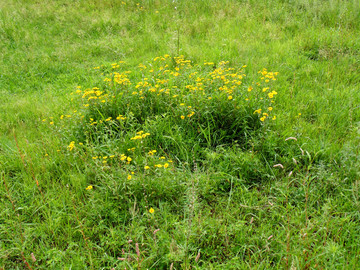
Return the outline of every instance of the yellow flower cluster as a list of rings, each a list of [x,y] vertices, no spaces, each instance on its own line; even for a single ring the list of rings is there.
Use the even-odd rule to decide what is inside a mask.
[[[71,144],[68,145],[68,150],[71,151],[75,148],[75,142],[73,141],[69,143]]]
[[[130,79],[129,79],[127,74],[131,73],[129,72],[131,71],[126,71],[123,73],[117,73],[119,72],[110,73],[110,76],[113,76],[113,81],[115,84],[127,86],[131,85],[131,83]],[[111,82],[111,79],[107,78],[107,81]]]
[[[168,163],[172,163],[171,159],[170,161],[169,159],[168,161],[162,164],[160,163],[154,165],[155,168],[163,168],[165,169],[169,167],[171,165]],[[143,168],[146,170],[150,169],[150,166],[147,165]]]
[[[279,94],[275,91],[271,91],[273,92],[268,93],[268,96],[271,100],[275,95]]]
[[[158,97],[167,106],[171,107],[175,117],[182,120],[191,118],[202,111],[201,107],[206,101],[213,102],[212,100],[225,99],[235,105],[243,102],[260,105],[261,109],[253,112],[259,114],[259,120],[264,121],[268,118],[276,119],[272,110],[275,96],[279,93],[271,89],[271,81],[275,81],[278,73],[269,71],[265,68],[258,72],[260,76],[259,81],[243,87],[243,82],[246,77],[244,71],[246,65],[238,67],[228,67],[229,61],[222,61],[217,64],[211,61],[205,61],[203,65],[194,65],[182,55],[175,57],[166,54],[154,58],[152,62],[138,64],[142,79],[138,80],[137,70],[134,76],[129,77],[132,71],[122,69],[124,61],[120,61],[110,65],[110,69],[103,65],[94,68],[103,71],[105,85],[82,90],[81,86],[77,87],[74,93],[80,95],[85,111],[89,107],[109,106],[126,97],[131,109],[131,102],[141,102]],[[122,122],[128,118],[127,112],[123,111],[117,117],[103,114],[95,119],[88,118],[89,126],[102,125],[122,125],[127,124]],[[148,133],[135,135],[131,140],[140,140],[148,136]],[[60,120],[74,117],[70,114],[60,115]],[[86,116],[81,111],[75,115],[82,119]],[[50,118],[49,124],[54,126],[54,119]],[[120,122],[114,123],[115,118]],[[186,106],[185,103],[193,106]],[[180,81],[177,77],[181,77]]]
[[[97,102],[102,103],[104,103],[109,100],[109,94],[107,94],[103,91],[102,91],[97,87],[95,87],[91,89],[86,89],[83,91],[82,91],[79,86],[75,93],[81,95],[81,97],[84,101],[83,106],[85,107],[89,107],[91,103],[92,104],[96,104]]]
[[[165,168],[165,169],[169,167],[172,162],[173,164],[173,161],[169,159],[169,160],[166,161],[166,158],[163,156],[158,157],[158,160],[162,161],[163,159],[164,163],[160,163],[154,160],[154,156],[157,152],[156,150],[152,150],[148,152],[148,154],[151,158],[152,157],[153,164],[154,168]],[[143,167],[145,170],[149,170],[151,167],[148,165],[147,165]]]
[[[110,159],[116,158],[115,157],[115,155],[111,155],[109,156],[93,156],[92,158],[93,160],[97,160],[97,159],[102,161],[103,164],[106,164],[107,162],[108,157]]]
[[[133,140],[140,140],[145,138],[151,134],[149,133],[144,133],[144,131],[140,131],[135,134],[138,134],[130,139]]]
[[[257,72],[260,73],[262,75],[261,80],[264,80],[266,84],[267,83],[271,80],[275,81],[276,79],[277,74],[278,76],[278,72],[268,72],[266,68],[262,69],[264,70]]]
[[[169,163],[164,163],[166,164],[155,164],[154,167],[159,168],[163,168],[161,167],[165,168],[168,168],[169,167]]]
[[[115,119],[120,120],[126,120],[126,117],[122,116],[124,115],[120,115]]]

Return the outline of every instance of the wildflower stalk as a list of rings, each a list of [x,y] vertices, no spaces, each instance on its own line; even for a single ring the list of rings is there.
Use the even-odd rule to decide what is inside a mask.
[[[179,12],[176,5],[175,7],[174,7],[174,8],[176,16],[176,21],[177,27],[176,32],[177,38],[176,36],[177,46],[176,44],[177,48],[177,54],[179,57],[180,53],[180,17]],[[177,1],[175,0],[173,0],[173,2],[175,5]]]
[[[305,228],[304,239],[306,247],[306,250],[304,250],[305,269],[309,269],[310,267],[310,262],[308,262],[309,252],[308,232],[308,209],[309,191],[309,187],[310,183],[308,183],[309,178],[308,175],[308,171],[304,178],[303,183],[303,185],[306,189],[305,190],[305,210],[304,208],[305,214]]]
[[[313,178],[312,176],[312,179],[309,175],[311,166],[312,166],[313,159],[309,154],[308,156],[310,164],[307,166],[306,173],[303,179],[303,186],[305,189],[305,207],[304,211],[305,217],[305,232],[303,238],[305,243],[306,249],[305,251],[304,249],[304,262],[305,264],[304,269],[309,269],[310,267],[309,256],[310,244],[308,240],[308,229],[309,223],[308,212],[309,192],[310,185]]]
[[[289,194],[290,178],[292,174],[292,171],[287,178],[287,182],[286,197],[286,204],[287,222],[287,234],[286,239],[287,237],[286,252],[286,269],[290,268],[289,267],[289,263],[290,245],[290,240],[291,236],[290,227],[290,216],[289,205],[288,200]]]
[[[188,259],[188,246],[190,238],[192,231],[192,226],[194,215],[194,206],[196,198],[196,192],[193,178],[191,181],[191,184],[190,199],[189,206],[189,217],[187,234],[186,238],[185,251],[185,269],[187,269]]]

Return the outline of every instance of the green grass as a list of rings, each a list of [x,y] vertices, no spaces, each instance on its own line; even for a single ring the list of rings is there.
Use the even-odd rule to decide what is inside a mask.
[[[0,160],[1,172],[0,203],[0,269],[316,269],[355,269],[360,255],[359,201],[360,143],[360,8],[357,1],[287,1],[283,0],[261,1],[155,1],[33,1],[8,0],[0,2]],[[186,85],[196,85],[196,76],[207,78],[209,73],[222,67],[220,61],[230,61],[226,66],[237,69],[247,64],[241,84],[231,92],[218,91],[225,81],[204,82],[204,94],[187,90]],[[167,55],[191,60],[191,65],[177,76],[160,74],[155,57]],[[144,96],[132,94],[137,83],[146,76],[154,86],[156,78],[166,78],[170,94],[149,92],[144,88]],[[108,85],[103,79],[113,72],[132,71],[128,76],[133,85]],[[262,91],[263,85],[255,87],[263,68],[279,73],[267,92]],[[82,95],[94,86],[110,96],[106,102],[91,101],[88,108]],[[267,93],[274,90],[278,93],[270,115],[264,122],[254,111],[260,108],[265,111],[271,103]],[[141,140],[130,140],[141,130],[151,134]],[[176,62],[170,57],[168,70],[175,72]],[[126,61],[113,70],[111,64]],[[131,161],[123,160],[121,154],[131,157]],[[144,71],[138,67],[140,63],[148,66]],[[114,120],[121,113],[126,119]],[[199,72],[191,79],[188,75],[195,71]],[[251,93],[247,91],[249,85],[255,86]],[[156,72],[148,72],[151,65]]]

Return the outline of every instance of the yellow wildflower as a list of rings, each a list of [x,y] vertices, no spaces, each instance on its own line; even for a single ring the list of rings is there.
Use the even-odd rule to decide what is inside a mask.
[[[90,185],[86,188],[86,190],[90,190],[94,188],[92,187],[94,186]]]
[[[149,211],[149,213],[153,214],[155,210],[152,208],[150,208]]]
[[[260,114],[262,110],[263,109],[259,109],[257,110],[256,111],[255,109],[254,114],[256,113]]]
[[[73,140],[69,145],[68,147],[69,151],[72,151],[75,147],[75,143]]]

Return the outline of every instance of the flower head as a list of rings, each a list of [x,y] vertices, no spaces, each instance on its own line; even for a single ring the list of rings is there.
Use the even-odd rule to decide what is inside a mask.
[[[73,140],[69,145],[68,147],[69,151],[72,151],[75,147],[75,143]]]

